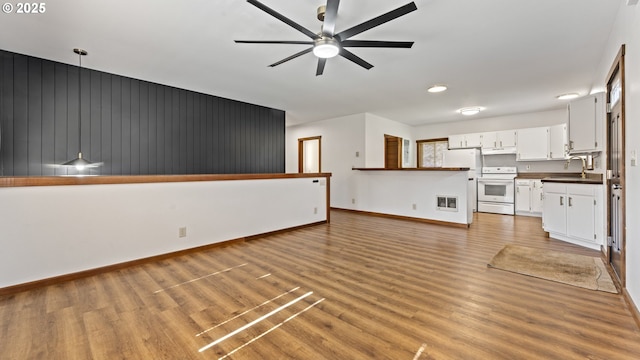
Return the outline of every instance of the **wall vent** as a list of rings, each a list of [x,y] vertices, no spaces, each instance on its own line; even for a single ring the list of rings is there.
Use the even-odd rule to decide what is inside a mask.
[[[446,211],[458,211],[458,197],[456,196],[451,196],[437,195],[437,210]]]

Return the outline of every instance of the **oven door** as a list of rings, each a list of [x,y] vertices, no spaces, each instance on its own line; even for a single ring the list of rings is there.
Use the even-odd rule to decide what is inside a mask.
[[[501,179],[479,178],[478,181],[478,201],[496,202],[503,203],[514,203],[514,179]]]

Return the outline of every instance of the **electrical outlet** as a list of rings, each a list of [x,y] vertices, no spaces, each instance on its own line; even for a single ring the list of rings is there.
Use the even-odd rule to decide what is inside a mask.
[[[317,214],[318,212],[318,208],[316,207],[314,207],[314,214]]]
[[[178,236],[179,238],[183,238],[187,236],[187,228],[185,227],[180,227],[178,230]]]
[[[526,165],[526,170],[530,170],[531,169],[531,165]]]
[[[417,210],[417,204],[413,203],[415,204],[412,204],[412,208],[413,210]]]
[[[360,154],[358,150],[357,152],[356,150],[355,157],[359,157]]]
[[[355,198],[351,198],[353,199],[351,200],[352,204],[355,204]]]

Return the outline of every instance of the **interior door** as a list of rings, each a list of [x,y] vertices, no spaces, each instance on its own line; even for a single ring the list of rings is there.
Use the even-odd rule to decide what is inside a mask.
[[[607,80],[607,103],[610,109],[607,115],[608,124],[607,129],[607,164],[608,174],[607,184],[609,192],[608,207],[608,253],[610,263],[622,285],[625,286],[625,167],[625,127],[624,104],[624,46],[623,46],[614,64]]]
[[[402,167],[402,138],[394,136],[389,135],[385,135],[385,169],[397,169]]]
[[[321,173],[321,136],[316,137],[302,138],[298,140],[298,173]]]

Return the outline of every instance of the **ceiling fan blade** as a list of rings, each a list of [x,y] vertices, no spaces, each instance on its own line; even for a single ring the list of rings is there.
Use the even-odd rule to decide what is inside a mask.
[[[316,76],[322,75],[323,73],[327,58],[318,58],[318,63],[317,67]]]
[[[270,65],[269,64],[270,67],[274,67],[288,61],[293,59],[310,52],[312,51],[313,47],[309,47],[311,48],[306,49],[288,57],[284,59]]]
[[[235,43],[257,44],[293,44],[308,45],[312,45],[315,43],[312,41],[272,41],[268,40],[262,41],[238,40],[235,40]]]
[[[327,0],[324,18],[322,27],[322,31],[323,35],[328,36],[334,36],[336,17],[337,19],[337,13],[340,0]]]
[[[414,2],[410,3],[391,11],[365,22],[343,31],[335,35],[335,36],[339,41],[343,41],[353,36],[397,18],[405,15],[418,9]]]
[[[295,22],[263,4],[256,0],[247,0],[247,2],[255,6],[274,17],[292,27],[301,32],[310,38],[315,39],[319,38],[319,35],[318,35]]]
[[[392,48],[411,48],[414,42],[397,41],[383,41],[361,40],[345,40],[340,43],[342,47],[369,47]]]
[[[368,70],[372,68],[374,66],[373,65],[367,62],[346,49],[342,48],[340,51],[340,55],[349,60],[359,65]]]

